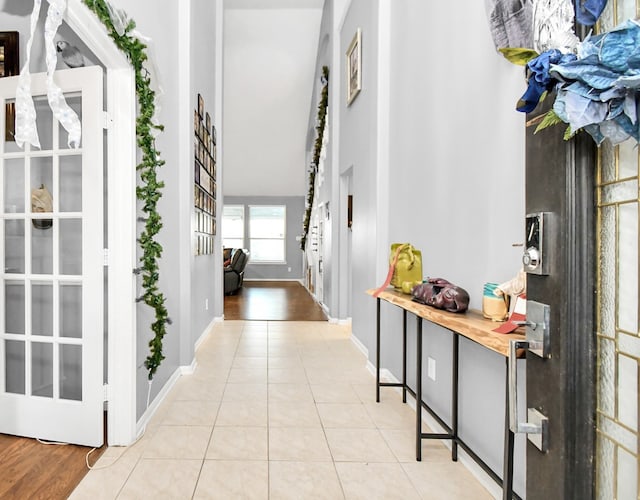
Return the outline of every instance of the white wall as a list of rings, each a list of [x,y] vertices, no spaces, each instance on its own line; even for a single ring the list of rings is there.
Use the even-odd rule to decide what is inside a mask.
[[[180,110],[180,75],[176,68],[176,62],[181,56],[178,32],[180,15],[184,15],[176,2],[164,2],[163,8],[157,8],[157,3],[150,0],[121,0],[120,5],[136,23],[138,31],[153,41],[151,45],[158,74],[158,80],[164,92],[159,101],[160,105],[157,120],[165,126],[165,131],[157,136],[156,145],[166,163],[158,172],[158,177],[165,183],[158,209],[163,221],[163,227],[157,238],[163,248],[163,253],[159,265],[159,288],[165,294],[167,308],[173,324],[167,326],[167,334],[164,338],[163,352],[165,359],[155,375],[151,395],[152,401],[178,367],[182,364],[180,355],[181,345],[181,333],[188,324],[180,309],[181,286],[176,286],[180,281],[180,248],[176,236],[185,233],[176,209],[181,202],[180,175],[188,175],[186,167],[180,168],[187,161],[179,155],[180,112],[189,113],[188,109]],[[152,336],[150,325],[153,320],[152,310],[142,303],[137,306],[137,416],[141,416],[146,408],[146,398],[148,386],[147,371],[143,364],[149,351],[148,343]]]
[[[187,5],[183,2],[164,2],[162,8],[150,0],[121,0],[122,7],[136,23],[139,31],[151,39],[160,83],[164,92],[160,97],[159,121],[166,129],[157,137],[157,147],[166,163],[159,171],[159,178],[166,183],[158,207],[163,220],[163,227],[158,238],[164,249],[160,265],[160,288],[167,300],[166,305],[173,323],[167,327],[167,334],[164,339],[164,360],[155,377],[151,395],[152,400],[179,367],[192,364],[194,343],[215,315],[213,304],[221,302],[222,290],[221,282],[216,286],[216,265],[221,266],[221,250],[212,256],[194,257],[192,244],[193,170],[193,113],[198,91],[204,96],[206,109],[217,120],[215,77],[215,48],[216,38],[215,21],[216,3],[193,0]],[[152,320],[148,306],[140,305],[138,309],[138,359],[137,388],[138,416],[142,415],[146,407],[147,373],[142,363],[148,354],[148,342],[152,334],[148,323]],[[209,309],[205,309],[205,299],[209,299]]]
[[[511,65],[495,52],[488,28],[483,4],[467,0],[456,3],[427,3],[420,0],[351,0],[340,31],[332,67],[332,83],[345,81],[344,54],[357,28],[362,30],[363,90],[347,108],[343,84],[330,98],[339,100],[337,117],[330,124],[339,128],[332,168],[351,175],[350,189],[354,197],[352,234],[338,230],[342,266],[338,275],[350,272],[354,290],[348,298],[342,285],[338,313],[351,310],[353,333],[369,350],[370,360],[375,358],[375,301],[363,292],[380,284],[386,274],[390,243],[409,241],[422,250],[424,276],[444,277],[470,291],[472,308],[480,308],[484,281],[504,281],[514,276],[520,267],[521,248],[512,245],[522,242],[524,211],[524,118],[513,107],[524,90],[523,69]],[[460,435],[501,476],[504,423],[505,359],[463,339],[460,349]],[[424,322],[425,355],[436,359],[436,383],[423,377],[424,397],[446,420],[450,418],[451,334]],[[382,366],[401,376],[401,345],[396,335],[401,323],[401,312],[392,306],[382,306]],[[524,447],[521,435],[516,440],[515,489],[524,495]],[[334,187],[331,193],[321,194],[337,206],[343,193]],[[340,280],[330,279],[324,289],[336,295]],[[409,373],[414,374],[415,347],[409,347]],[[349,243],[353,245],[351,270],[344,269]],[[410,339],[415,338],[415,318],[410,319]],[[326,61],[321,53],[315,71]]]
[[[222,121],[222,111],[217,92],[222,92],[216,85],[216,59],[220,51],[219,43],[221,36],[219,29],[221,11],[216,12],[218,2],[207,0],[192,0],[191,23],[191,81],[189,94],[191,106],[190,120],[192,125],[193,110],[197,108],[197,94],[201,92],[205,103],[205,111],[209,112],[213,123],[219,132]],[[215,239],[215,251],[213,255],[203,255],[194,257],[193,245],[189,244],[189,252],[181,262],[182,266],[187,259],[192,265],[190,270],[191,285],[188,289],[192,292],[187,302],[190,306],[189,316],[192,321],[190,346],[200,337],[215,316],[222,317],[221,299],[223,294],[220,270],[222,266],[221,235],[218,229]],[[218,140],[218,158],[217,200],[221,198],[222,147],[221,136]],[[217,201],[217,222],[219,229],[222,210],[222,203]],[[189,207],[193,206],[193,189],[189,189],[186,193],[190,203]],[[190,169],[188,183],[193,187],[193,169]],[[187,230],[192,235],[191,224]],[[190,142],[189,149],[194,153]],[[193,240],[185,238],[188,242]],[[187,363],[191,362],[190,356]]]
[[[223,126],[225,137],[225,175],[224,194],[234,196],[302,196],[306,191],[304,169],[307,114],[313,85],[314,59],[310,55],[315,55],[321,10],[317,9],[230,9],[225,11],[224,105],[226,118]]]

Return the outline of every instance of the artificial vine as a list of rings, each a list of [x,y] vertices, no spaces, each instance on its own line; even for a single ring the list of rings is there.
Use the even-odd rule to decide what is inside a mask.
[[[136,132],[137,144],[141,151],[141,160],[137,167],[142,184],[136,188],[137,198],[142,201],[142,210],[146,215],[142,220],[145,224],[138,240],[142,253],[140,259],[141,267],[133,271],[142,276],[142,286],[145,292],[136,300],[146,304],[155,310],[155,320],[151,326],[154,336],[149,342],[150,352],[145,361],[150,381],[165,358],[162,353],[163,338],[166,333],[166,325],[171,323],[165,304],[165,297],[158,287],[159,274],[158,261],[162,253],[162,246],[154,239],[162,227],[161,217],[156,210],[164,183],[157,179],[156,169],[166,163],[160,158],[160,152],[156,149],[153,131],[162,131],[164,127],[153,122],[155,111],[155,93],[152,89],[149,74],[142,64],[147,60],[146,45],[131,33],[135,28],[135,21],[128,19],[122,35],[117,31],[111,18],[109,6],[105,0],[83,0],[84,4],[96,14],[117,46],[127,57],[134,69],[139,112],[136,121]]]
[[[328,104],[328,92],[329,68],[323,65],[322,72],[322,81],[324,85],[321,91],[321,96],[318,108],[318,112],[316,130],[316,137],[314,145],[313,155],[309,175],[309,187],[306,202],[306,209],[303,221],[303,233],[301,239],[301,250],[305,250],[309,228],[315,191],[315,179],[319,164],[323,141],[324,132],[326,124],[326,119]]]

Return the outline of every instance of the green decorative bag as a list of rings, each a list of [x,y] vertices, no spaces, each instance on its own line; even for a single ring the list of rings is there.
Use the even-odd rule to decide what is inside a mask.
[[[414,285],[422,282],[422,258],[421,251],[415,248],[409,243],[395,243],[391,245],[391,251],[389,261],[389,270],[386,281],[374,294],[376,297],[389,285],[405,293],[410,294]]]

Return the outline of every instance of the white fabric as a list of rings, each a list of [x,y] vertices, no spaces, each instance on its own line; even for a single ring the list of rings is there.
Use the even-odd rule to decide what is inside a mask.
[[[26,141],[35,147],[40,148],[40,144],[36,126],[36,113],[30,88],[31,86],[31,77],[29,67],[30,63],[31,49],[35,30],[39,16],[41,4],[41,0],[34,0],[34,7],[31,15],[30,32],[30,37],[27,43],[26,50],[26,59],[24,67],[22,68],[16,93],[16,117],[15,140],[18,145],[21,149]]]
[[[62,92],[53,79],[53,75],[57,62],[56,48],[54,42],[55,35],[62,21],[67,4],[67,0],[48,0],[49,4],[44,32],[47,72],[47,98],[54,116],[69,133],[68,146],[76,148],[80,147],[81,131],[81,125],[77,115],[67,104]],[[41,5],[41,0],[34,0],[34,7],[31,17],[31,30],[30,37],[27,43],[27,58],[21,73],[16,96],[16,132],[15,137],[17,145],[21,148],[27,142],[40,149],[40,144],[36,124],[36,114],[30,87],[31,81],[29,66],[33,39]]]
[[[557,49],[564,53],[575,53],[579,40],[574,33],[573,29],[574,17],[574,10],[572,0],[533,0],[533,39],[534,49],[540,53],[553,49]]]
[[[47,93],[48,101],[54,116],[68,132],[68,146],[75,148],[80,147],[81,131],[81,124],[76,113],[68,105],[61,90],[54,82],[53,76],[57,62],[57,56],[54,38],[57,31],[62,22],[63,17],[67,4],[67,0],[48,0],[50,4],[45,25],[45,34],[44,32],[47,72]]]

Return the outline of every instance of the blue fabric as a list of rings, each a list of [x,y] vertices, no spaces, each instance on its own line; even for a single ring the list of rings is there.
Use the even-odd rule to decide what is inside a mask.
[[[640,102],[640,25],[631,19],[607,33],[588,38],[580,45],[578,58],[571,55],[558,55],[557,51],[547,51],[527,64],[530,72],[529,87],[516,109],[530,111],[538,104],[534,101],[545,89],[549,90],[555,86],[557,94],[553,109],[561,119],[570,125],[572,133],[584,128],[599,145],[607,137],[614,145],[631,137],[640,143],[638,116]]]
[[[575,0],[575,8],[576,18],[579,23],[586,26],[593,26],[597,21],[605,7],[608,0]]]
[[[552,79],[550,73],[550,69],[552,65],[566,61],[571,61],[577,57],[571,54],[562,54],[558,49],[553,49],[542,53],[537,57],[526,64],[529,71],[528,83],[528,87],[524,94],[519,101],[516,108],[518,111],[528,113],[534,110],[537,105],[542,94],[546,91],[551,90],[555,83]]]

